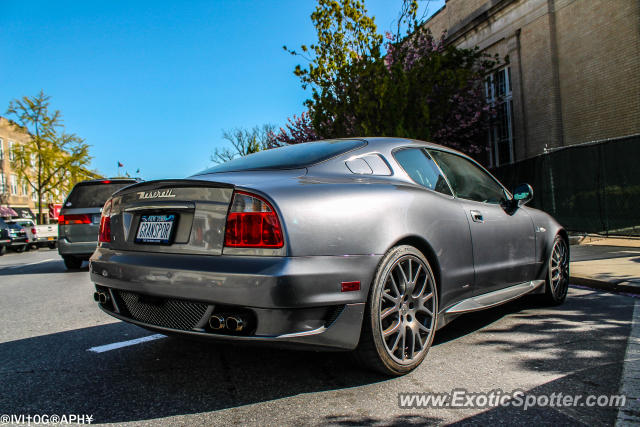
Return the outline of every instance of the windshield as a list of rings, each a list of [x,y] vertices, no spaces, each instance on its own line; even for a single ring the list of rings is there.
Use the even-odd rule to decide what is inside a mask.
[[[366,142],[361,140],[324,140],[297,144],[263,151],[238,158],[202,171],[195,175],[212,173],[236,171],[255,170],[290,169],[305,167],[331,158],[338,155],[366,145]]]
[[[65,207],[70,208],[84,208],[103,207],[108,198],[116,191],[124,187],[135,183],[135,181],[125,182],[103,184],[105,183],[85,184],[76,185],[65,202]]]

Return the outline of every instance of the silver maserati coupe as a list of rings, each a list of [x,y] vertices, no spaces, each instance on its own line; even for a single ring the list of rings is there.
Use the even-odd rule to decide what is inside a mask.
[[[393,376],[408,373],[423,361],[438,329],[460,314],[493,307],[527,294],[536,294],[550,304],[561,304],[567,296],[569,272],[568,233],[548,214],[525,206],[534,196],[530,185],[522,184],[510,192],[472,158],[440,145],[399,138],[356,138],[311,142],[264,151],[224,163],[187,178],[135,183],[116,192],[103,206],[98,246],[90,261],[90,275],[99,307],[113,317],[162,333],[250,343],[266,343],[312,349],[351,350],[364,365]]]

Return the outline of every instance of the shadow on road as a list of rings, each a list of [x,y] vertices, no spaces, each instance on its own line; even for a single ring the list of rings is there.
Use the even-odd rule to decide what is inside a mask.
[[[43,262],[35,263],[31,263],[6,267],[0,267],[0,276],[22,275],[45,274],[54,274],[58,273],[62,274],[84,272],[89,272],[88,263],[83,263],[83,268],[76,270],[67,270],[62,259],[55,259]]]
[[[346,354],[278,350],[270,348],[196,342],[175,338],[167,338],[103,353],[87,352],[88,348],[147,335],[145,331],[128,324],[118,322],[14,341],[0,344],[0,375],[3,390],[0,396],[0,405],[4,413],[24,413],[93,414],[96,422],[122,422],[148,420],[178,415],[203,413],[303,394],[340,389],[342,399],[362,399],[362,392],[349,387],[402,379],[390,379],[355,366]],[[580,298],[570,298],[565,305],[551,309],[543,308],[535,298],[524,299],[489,311],[460,317],[438,333],[436,345],[454,345],[473,336],[475,344],[465,349],[473,352],[476,346],[492,346],[500,351],[514,353],[521,369],[557,378],[531,391],[537,393],[555,391],[612,394],[611,384],[618,384],[629,325],[633,302],[627,302],[621,297],[594,292],[581,291]],[[514,408],[498,408],[485,411],[464,421],[475,424],[488,424],[505,417],[513,420],[514,413],[531,421],[540,414],[534,410],[526,413]],[[359,425],[377,422],[372,418],[335,415],[325,419],[326,424]],[[441,420],[413,415],[395,417],[390,425],[432,424]],[[615,419],[615,409],[589,409],[602,412],[598,419]],[[493,323],[506,316],[516,320],[505,327]],[[569,420],[566,415],[557,413],[558,420]],[[585,329],[583,325],[598,325],[597,329]]]

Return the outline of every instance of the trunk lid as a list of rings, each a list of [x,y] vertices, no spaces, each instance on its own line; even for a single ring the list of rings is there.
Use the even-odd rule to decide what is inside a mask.
[[[117,250],[169,253],[222,255],[227,212],[232,198],[234,186],[227,183],[193,179],[175,179],[143,182],[126,188],[116,193],[112,199],[111,232],[112,240],[108,246]],[[159,217],[173,216],[171,235],[168,243],[150,243],[137,240],[140,224],[151,218]]]

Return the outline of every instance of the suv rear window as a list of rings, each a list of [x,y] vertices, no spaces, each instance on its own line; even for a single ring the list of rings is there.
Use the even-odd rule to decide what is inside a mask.
[[[29,220],[15,220],[11,221],[14,222],[19,225],[23,227],[30,227],[34,225],[33,221]]]
[[[361,140],[326,140],[320,141],[297,144],[263,151],[235,159],[200,172],[197,175],[212,173],[237,171],[256,170],[292,169],[305,167],[331,158],[338,155],[366,145],[366,142]]]
[[[107,183],[93,183],[79,184],[75,186],[65,201],[64,207],[71,208],[84,208],[103,207],[109,197],[118,190],[126,186],[136,183],[136,181],[115,182]]]

